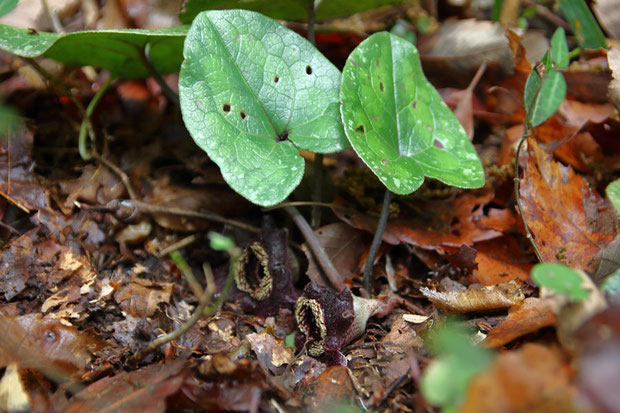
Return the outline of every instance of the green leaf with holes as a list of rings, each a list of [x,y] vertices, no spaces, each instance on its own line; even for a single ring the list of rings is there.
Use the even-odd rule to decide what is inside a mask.
[[[544,78],[541,77],[536,68],[533,68],[526,82],[524,94],[524,104],[528,120],[534,126],[538,126],[546,120],[558,109],[565,97],[567,86],[563,74],[554,69],[549,70],[544,74]]]
[[[390,191],[399,194],[408,194],[416,190],[423,182],[425,176],[437,179],[447,184],[465,188],[477,188],[484,185],[484,173],[478,156],[463,128],[435,89],[424,76],[416,48],[408,41],[385,31],[371,36],[359,45],[348,58],[343,73],[340,96],[342,104],[341,111],[347,137],[358,154]]]
[[[276,204],[286,198],[300,182],[304,172],[304,162],[297,149],[324,153],[342,150],[348,146],[340,120],[338,93],[340,71],[305,39],[270,18],[251,11],[239,10],[203,12],[194,21],[186,39],[179,83],[181,105],[184,121],[194,140],[218,164],[224,178],[233,189],[252,202],[265,206]]]
[[[138,29],[85,31],[62,34],[39,32],[0,24],[0,49],[16,55],[28,58],[44,56],[68,65],[79,66],[93,66],[109,70],[115,76],[128,79],[146,78],[150,75],[145,63],[144,52],[146,48],[155,71],[160,74],[174,73],[179,70],[182,59],[182,46],[189,26],[179,26],[156,30],[146,30]]]
[[[179,18],[182,23],[191,23],[198,13],[205,10],[222,9],[235,9],[240,8],[255,11],[276,19],[306,21],[308,17],[308,11],[312,0],[183,0],[180,10]],[[324,0],[319,3],[316,15],[318,20],[352,15],[361,12],[386,5],[403,2],[403,0]]]

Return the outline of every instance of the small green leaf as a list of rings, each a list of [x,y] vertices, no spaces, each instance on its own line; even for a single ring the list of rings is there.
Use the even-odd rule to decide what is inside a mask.
[[[285,347],[295,347],[295,337],[296,333],[294,332],[289,334],[285,337],[284,343],[285,342]]]
[[[617,179],[609,184],[606,189],[607,196],[616,210],[619,215],[620,213],[620,179]]]
[[[231,250],[235,247],[234,241],[227,237],[215,232],[209,232],[208,237],[210,241],[210,245],[213,250],[221,251],[225,251],[227,252]]]
[[[546,72],[544,79],[541,78],[536,69],[533,69],[526,82],[524,96],[524,103],[528,119],[533,126],[538,126],[546,120],[558,109],[566,94],[566,83],[563,75],[559,72],[553,69]]]
[[[303,21],[307,20],[309,7],[311,0],[188,0],[184,0],[181,6],[179,18],[182,23],[189,24],[201,11],[217,9],[244,9],[259,12],[274,19]],[[400,3],[404,0],[323,0],[319,5],[315,17],[320,20],[351,15],[368,10],[390,4]]]
[[[567,68],[569,63],[569,51],[568,46],[566,40],[564,29],[560,27],[554,33],[551,39],[551,49],[552,59],[555,64],[556,68]]]
[[[471,343],[465,330],[452,322],[434,331],[430,339],[431,348],[438,356],[424,372],[421,382],[421,390],[426,400],[432,404],[451,410],[456,410],[464,398],[469,384],[474,375],[485,368],[492,359],[491,352],[487,349],[476,346]]]
[[[0,0],[0,17],[5,15],[12,11],[17,6],[18,0]]]
[[[586,299],[590,296],[590,292],[583,285],[583,279],[576,271],[571,268],[559,263],[542,263],[534,266],[531,273],[531,276],[538,286],[547,288],[557,293],[567,295],[573,301],[581,301]]]
[[[188,34],[184,51],[185,60],[180,71],[179,88],[182,113],[187,128],[196,142],[220,168],[224,178],[233,189],[254,203],[265,206],[276,204],[286,198],[300,182],[304,172],[304,162],[297,148],[323,153],[341,150],[348,146],[340,119],[338,95],[340,71],[306,40],[273,20],[257,13],[243,10],[205,11],[195,19]]]
[[[151,76],[145,65],[143,52],[146,46],[150,44],[150,58],[155,71],[160,74],[174,73],[179,69],[182,59],[182,45],[189,26],[180,26],[157,30],[146,30],[138,29],[116,30],[86,31],[63,34],[36,32],[10,26],[0,25],[0,49],[24,57],[32,57],[44,56],[68,65],[81,66],[93,66],[109,70],[114,76],[129,79],[145,78]]]
[[[391,191],[398,194],[408,194],[416,190],[423,182],[425,176],[437,179],[447,184],[465,188],[476,188],[484,185],[484,176],[481,164],[475,149],[467,137],[465,131],[436,90],[426,79],[422,70],[417,50],[411,43],[387,32],[375,33],[364,41],[351,53],[344,68],[340,95],[342,104],[341,111],[346,134],[353,147],[360,157]]]
[[[559,5],[576,35],[578,43],[582,47],[587,49],[606,48],[606,40],[604,35],[587,5],[584,0],[558,0]]]

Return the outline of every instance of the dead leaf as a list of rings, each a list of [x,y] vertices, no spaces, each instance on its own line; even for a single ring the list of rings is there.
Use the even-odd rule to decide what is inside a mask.
[[[471,288],[458,291],[443,292],[432,290],[426,287],[420,288],[420,292],[433,303],[447,312],[456,313],[482,312],[512,307],[524,300],[524,296],[516,282],[511,281],[507,283],[478,288]]]
[[[319,242],[342,277],[342,281],[350,280],[359,273],[359,267],[360,258],[367,247],[368,236],[365,232],[357,230],[343,223],[334,223],[322,227],[314,231]],[[311,280],[321,285],[325,285],[324,279],[321,274],[315,262],[314,256],[310,252],[304,243],[303,248],[309,263],[308,268],[306,273]]]
[[[617,3],[613,0],[597,0],[592,3],[592,8],[597,18],[597,20],[604,30],[608,33],[611,38],[620,39],[620,10]]]
[[[272,374],[277,375],[281,374],[282,368],[285,364],[290,364],[295,358],[292,349],[284,346],[283,340],[275,337],[267,332],[255,333],[249,334],[245,337],[250,343],[252,350],[256,353],[258,361],[269,370]]]
[[[514,413],[521,412],[560,413],[583,412],[582,407],[578,402],[576,388],[571,382],[571,367],[566,363],[558,352],[544,346],[536,344],[525,344],[520,350],[503,353],[498,355],[493,363],[484,371],[475,376],[469,386],[465,400],[459,411],[463,413],[476,413],[480,412],[493,413]]]
[[[63,205],[66,209],[71,210],[74,206],[74,202],[78,200],[97,205],[105,205],[111,201],[122,197],[125,192],[125,187],[118,176],[110,170],[102,165],[96,166],[88,164],[84,166],[80,177],[59,182],[59,186],[62,193],[68,196]]]
[[[176,392],[184,381],[186,373],[184,369],[185,361],[182,357],[169,363],[163,364],[153,364],[136,371],[122,372],[112,377],[106,377],[92,384],[74,396],[65,410],[66,413],[97,412],[105,412],[132,413],[137,411],[149,413],[162,413],[167,411],[166,398]]]
[[[562,262],[569,266],[594,272],[593,261],[597,253],[612,241],[615,221],[611,214],[613,208],[605,203],[595,190],[591,189],[585,180],[571,169],[555,161],[538,146],[535,141],[528,140],[530,156],[525,174],[521,180],[520,193],[523,212],[531,232],[545,261],[550,262]],[[605,220],[605,210],[611,218]]]
[[[527,253],[517,239],[509,235],[506,235],[496,240],[486,241],[474,244],[474,248],[477,250],[476,261],[478,267],[473,273],[473,281],[488,286],[510,281],[515,280],[522,282],[528,280],[532,265],[532,256]]]
[[[13,363],[8,365],[2,378],[0,381],[0,409],[7,412],[26,411],[30,411],[31,407],[30,399],[23,383],[17,364]]]
[[[85,372],[93,353],[105,347],[106,343],[85,332],[80,332],[74,327],[69,327],[56,320],[42,318],[40,314],[31,314],[17,317],[4,316],[0,318],[0,365],[5,366],[13,362],[17,362],[22,366],[37,369],[56,381],[63,382],[71,378],[78,378]]]
[[[174,283],[163,282],[159,283],[152,282],[148,280],[136,277],[127,285],[119,289],[114,295],[115,300],[123,310],[133,316],[144,318],[152,316],[159,308],[162,303],[169,304],[174,287]]]
[[[311,384],[303,393],[304,402],[311,412],[322,412],[329,405],[346,400],[352,400],[356,394],[346,367],[342,366],[334,366],[326,369],[324,373],[320,375],[316,381]]]
[[[493,199],[493,193],[487,190],[477,194],[469,192],[464,193],[450,201],[442,200],[416,201],[416,210],[420,212],[412,218],[402,219],[396,218],[390,219],[383,237],[384,242],[394,245],[401,243],[406,243],[442,253],[446,252],[446,247],[459,247],[464,244],[470,246],[477,242],[496,238],[502,235],[502,231],[512,227],[514,220],[500,221],[492,218],[495,208],[490,208],[486,213],[483,207]],[[356,228],[374,233],[377,219],[365,215],[344,213],[335,209],[333,210],[340,219]]]
[[[607,56],[609,67],[612,72],[613,78],[609,85],[608,91],[610,99],[618,110],[620,110],[620,50],[611,47],[608,51]]]
[[[34,229],[11,241],[7,244],[3,246],[0,258],[0,290],[4,295],[5,300],[9,301],[25,289],[26,283],[30,277],[32,267],[35,261],[33,254],[33,242],[39,229]]]
[[[535,297],[528,297],[521,303],[510,308],[508,316],[492,329],[481,344],[486,347],[500,347],[524,335],[535,332],[544,327],[551,326],[555,324],[556,319],[549,301]]]

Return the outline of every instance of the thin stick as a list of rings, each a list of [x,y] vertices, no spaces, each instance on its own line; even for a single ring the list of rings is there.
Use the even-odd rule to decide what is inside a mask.
[[[155,213],[189,217],[203,219],[242,229],[254,233],[259,233],[260,229],[256,227],[239,221],[226,218],[211,212],[201,212],[185,209],[173,207],[167,207],[158,205],[154,205],[144,202],[136,200],[119,200],[116,206],[110,208],[110,210],[124,208],[134,209],[133,215],[137,212],[143,212],[151,214]]]
[[[520,198],[519,187],[520,183],[519,176],[519,163],[520,151],[523,143],[527,137],[526,131],[529,130],[527,126],[527,120],[524,126],[524,131],[517,147],[515,158],[515,162],[514,193],[517,204],[518,211],[523,223],[527,238],[531,244],[536,255],[541,263],[545,262],[542,255],[537,246],[537,244],[532,235],[529,229],[526,218],[524,214]]]
[[[102,163],[107,167],[117,174],[123,183],[126,189],[129,196],[132,200],[137,200],[137,196],[132,186],[128,176],[123,170],[111,161],[105,157],[101,156],[94,147],[90,152],[93,158]]]
[[[111,75],[105,82],[96,93],[86,108],[80,129],[78,144],[79,153],[83,160],[87,161],[91,159],[92,157],[88,149],[87,140],[87,136],[90,136],[94,144],[95,139],[94,130],[91,120],[92,115],[99,102],[111,84],[114,79]]]
[[[383,202],[382,209],[376,231],[373,238],[363,272],[363,281],[364,287],[370,297],[372,294],[372,272],[375,258],[377,254],[382,241],[382,238],[385,231],[389,214],[389,207],[392,195],[391,190],[386,189]]]
[[[24,206],[16,200],[3,191],[1,189],[0,191],[0,196],[4,197],[5,199],[19,208],[23,211],[28,214],[32,213],[31,212],[28,208]]]
[[[311,227],[301,213],[294,206],[286,206],[285,210],[293,220],[299,229],[306,241],[310,250],[314,256],[326,276],[334,288],[340,293],[345,287],[344,283],[341,281],[341,277],[316,237]]]
[[[194,243],[197,239],[196,235],[193,234],[180,240],[176,242],[161,250],[157,255],[157,257],[162,257],[170,253],[175,250],[183,248]]]

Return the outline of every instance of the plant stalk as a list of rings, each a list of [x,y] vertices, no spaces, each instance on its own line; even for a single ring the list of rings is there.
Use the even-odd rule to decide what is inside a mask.
[[[392,196],[392,192],[388,189],[386,189],[383,202],[381,213],[375,234],[371,244],[363,272],[363,281],[364,287],[370,297],[372,297],[372,272],[375,258],[377,254],[382,241],[382,238],[386,228],[389,214],[389,207]]]
[[[78,143],[78,147],[80,155],[84,161],[89,161],[92,157],[88,149],[87,138],[89,135],[94,145],[94,131],[91,120],[92,115],[99,102],[111,84],[114,79],[111,75],[105,82],[96,93],[86,108],[84,113],[84,117],[81,124]]]

